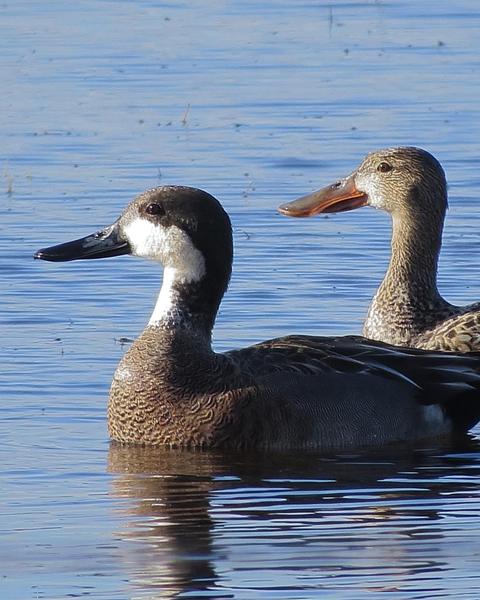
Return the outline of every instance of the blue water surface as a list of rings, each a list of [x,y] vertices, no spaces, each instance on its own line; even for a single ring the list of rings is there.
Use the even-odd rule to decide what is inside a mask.
[[[403,144],[423,146],[437,156],[448,173],[450,200],[439,273],[440,290],[452,302],[478,301],[477,265],[480,254],[479,167],[480,81],[478,77],[480,13],[476,0],[417,2],[412,0],[335,2],[268,0],[161,2],[154,0],[81,0],[77,2],[18,0],[0,5],[0,139],[0,285],[2,302],[0,348],[0,597],[10,600],[86,597],[112,600],[131,598],[342,599],[389,598],[479,598],[480,454],[478,427],[462,446],[430,446],[324,456],[318,454],[232,455],[124,449],[108,443],[105,408],[112,374],[129,341],[142,330],[152,309],[162,277],[158,266],[130,258],[60,264],[33,262],[32,253],[40,247],[80,237],[111,223],[134,194],[163,183],[204,187],[220,199],[232,218],[236,254],[231,286],[220,311],[214,336],[215,348],[222,351],[288,333],[359,334],[366,309],[389,260],[389,217],[368,208],[325,218],[289,220],[274,212],[277,205],[347,175],[369,150]]]

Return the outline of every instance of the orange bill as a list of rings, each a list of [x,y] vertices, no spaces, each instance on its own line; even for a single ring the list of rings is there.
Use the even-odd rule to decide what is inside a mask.
[[[278,207],[278,211],[286,216],[297,217],[308,217],[323,213],[332,213],[353,210],[365,206],[368,200],[367,194],[358,190],[355,185],[353,175],[320,190]]]

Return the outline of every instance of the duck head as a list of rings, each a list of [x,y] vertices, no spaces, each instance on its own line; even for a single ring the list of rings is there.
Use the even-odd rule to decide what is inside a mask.
[[[34,258],[55,262],[88,259],[104,258],[128,254],[156,261],[164,266],[163,300],[161,308],[156,307],[158,319],[164,313],[169,303],[169,311],[184,308],[183,312],[191,314],[203,311],[210,314],[209,326],[213,325],[213,319],[230,277],[233,251],[230,219],[217,200],[209,194],[199,189],[177,186],[165,186],[149,190],[139,195],[128,205],[119,218],[111,225],[83,238],[42,249],[35,253]]]
[[[444,215],[447,205],[446,182],[444,172],[439,162],[430,154],[422,149],[414,147],[397,147],[378,151],[368,154],[356,170],[351,174],[335,183],[294,201],[282,205],[277,209],[284,215],[295,217],[306,217],[322,213],[343,212],[369,205],[388,212],[393,216],[403,216],[415,214],[433,214]]]

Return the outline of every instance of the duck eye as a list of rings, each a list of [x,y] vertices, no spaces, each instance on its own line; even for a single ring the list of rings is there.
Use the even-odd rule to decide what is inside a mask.
[[[393,168],[389,163],[385,162],[381,162],[377,167],[377,171],[385,173],[391,171]]]
[[[165,214],[165,212],[164,207],[160,204],[156,203],[152,203],[147,205],[146,209],[146,213],[150,215],[160,216]]]

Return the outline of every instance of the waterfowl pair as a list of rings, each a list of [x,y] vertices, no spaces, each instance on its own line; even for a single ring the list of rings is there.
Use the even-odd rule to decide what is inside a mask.
[[[120,442],[197,448],[334,448],[369,445],[447,435],[470,428],[480,419],[480,356],[444,354],[394,348],[380,343],[353,337],[338,338],[294,336],[275,339],[223,354],[212,351],[211,334],[218,308],[230,278],[233,251],[230,219],[217,200],[202,190],[184,187],[161,187],[143,193],[132,202],[114,224],[84,238],[38,251],[34,257],[50,261],[102,258],[129,254],[161,262],[165,271],[160,294],[147,327],[125,354],[115,373],[110,393],[108,415],[110,437]]]
[[[391,259],[385,276],[370,305],[363,329],[363,336],[397,345],[436,350],[467,352],[480,350],[480,302],[462,307],[452,305],[441,296],[437,287],[437,265],[447,204],[447,188],[445,174],[439,162],[425,150],[413,147],[399,147],[370,153],[352,174],[316,192],[278,207],[284,215],[300,217],[324,213],[348,211],[368,205],[390,213],[392,220]]]

